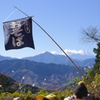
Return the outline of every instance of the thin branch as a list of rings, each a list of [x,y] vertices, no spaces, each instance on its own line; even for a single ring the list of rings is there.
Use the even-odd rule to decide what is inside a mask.
[[[100,32],[100,29],[96,27],[90,27],[86,29],[82,28],[81,32],[83,36],[83,40],[90,42],[94,42],[92,41],[96,42],[100,42],[100,34],[99,36]]]

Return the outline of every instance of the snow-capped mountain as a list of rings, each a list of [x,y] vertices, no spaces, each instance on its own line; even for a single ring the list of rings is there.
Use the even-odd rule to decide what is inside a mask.
[[[60,64],[73,65],[69,59],[64,55],[59,54],[55,53],[55,55],[53,52],[53,54],[49,52],[46,52],[42,53],[38,55],[31,57],[27,57],[22,59],[27,59],[27,60],[39,62],[46,63],[51,63]],[[70,56],[70,57],[75,63],[76,64],[79,66],[89,66],[93,66],[94,62],[94,58],[95,60],[94,56],[89,55],[85,55],[84,53],[84,55],[78,54],[73,54],[71,55]],[[83,64],[84,60],[86,60],[85,63],[84,62]],[[88,60],[85,59],[89,59],[89,63]],[[87,64],[88,62],[88,65]]]
[[[73,50],[65,49],[67,50],[63,50],[69,55],[75,54],[86,55],[91,55],[88,51],[82,50],[76,51],[78,50]]]
[[[53,51],[54,52],[49,53],[51,52],[46,52],[39,54],[35,56],[22,58],[23,59],[33,61],[45,63],[49,63],[60,64],[73,65],[69,59],[68,60],[68,56],[67,58],[63,53],[57,53]],[[69,55],[69,56],[75,63],[76,64],[79,66],[93,66],[93,65],[95,62],[95,56],[86,51],[82,50],[78,51],[74,50],[65,50],[66,54]],[[0,56],[0,61],[4,60],[8,60],[15,59],[17,58],[12,58],[8,57]]]
[[[72,58],[72,59],[83,60],[91,58],[94,58],[95,56],[87,51],[83,50],[78,50],[80,51],[65,49],[67,50],[64,50],[66,54]],[[53,51],[53,52],[50,53],[55,54],[57,55],[57,53]],[[65,55],[63,53],[59,53],[58,55]]]

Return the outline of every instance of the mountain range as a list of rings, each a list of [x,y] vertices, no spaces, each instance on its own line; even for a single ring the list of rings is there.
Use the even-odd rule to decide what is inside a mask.
[[[46,52],[42,53],[38,55],[31,57],[22,58],[24,59],[32,61],[40,62],[45,63],[51,63],[60,64],[71,65],[72,66],[73,65],[71,61],[64,55],[53,54],[49,52]],[[95,62],[95,57],[93,55],[83,54],[85,55],[81,54],[73,54],[69,56],[75,63],[76,65],[81,66],[89,66],[93,67],[93,65]],[[84,59],[85,58],[87,59]]]
[[[0,55],[0,61],[7,60],[17,59],[18,58],[14,58],[5,56]]]
[[[45,63],[50,64],[48,63],[60,64],[71,65],[72,66],[73,65],[71,61],[64,55],[58,54],[53,54],[49,52],[46,52],[39,54],[35,56],[29,57],[25,57],[21,59],[23,59],[33,61]],[[69,56],[74,62],[77,66],[88,66],[93,67],[93,66],[95,62],[95,56],[85,51],[81,51],[81,53],[75,53],[77,54],[73,53],[70,55]],[[17,59],[19,58],[14,58],[8,57],[0,56],[0,61],[7,60]]]
[[[32,57],[28,57],[20,59],[8,57],[0,56],[0,72],[4,73],[5,74],[9,75],[16,80],[21,82],[22,83],[32,84],[39,87],[44,87],[48,89],[54,89],[63,86],[69,82],[68,80],[71,80],[76,77],[81,76],[77,69],[75,67],[68,58],[64,55],[53,54],[49,52],[45,52],[38,55]],[[85,70],[83,69],[90,69],[92,68],[94,63],[95,63],[95,57],[90,55],[89,57],[89,54],[87,58],[83,60],[75,59],[71,56],[70,57],[83,73],[85,74]],[[78,53],[77,58],[78,56],[79,55],[80,57],[85,56],[87,55],[80,55]],[[74,53],[74,58],[75,56],[75,54]]]
[[[21,82],[22,83],[32,84],[39,87],[44,87],[48,89],[52,89],[57,88],[68,83],[68,80],[72,80],[73,78],[81,76],[81,75],[78,71],[74,66],[65,65],[57,64],[52,64],[54,63],[50,64],[40,63],[32,61],[26,60],[3,60],[5,61],[0,61],[0,72],[4,73],[5,74],[9,75],[16,80]],[[88,70],[88,67],[79,67],[79,68],[83,73],[84,75],[85,73],[85,72],[84,68],[87,68]]]

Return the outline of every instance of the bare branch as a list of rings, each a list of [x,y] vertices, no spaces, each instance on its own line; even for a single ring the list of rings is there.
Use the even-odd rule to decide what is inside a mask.
[[[81,37],[83,37],[83,41],[88,42],[100,42],[100,29],[97,27],[90,27],[86,29],[82,28],[81,32],[83,36]]]

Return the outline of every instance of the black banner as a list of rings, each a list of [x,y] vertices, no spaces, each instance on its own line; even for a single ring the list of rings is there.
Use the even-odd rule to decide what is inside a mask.
[[[26,47],[30,47],[34,49],[35,49],[34,43],[32,35],[32,18],[30,17],[26,17],[28,18],[24,18],[20,19],[7,22],[4,22],[3,25],[4,30],[5,44],[5,48],[6,50],[13,49],[18,49]]]

